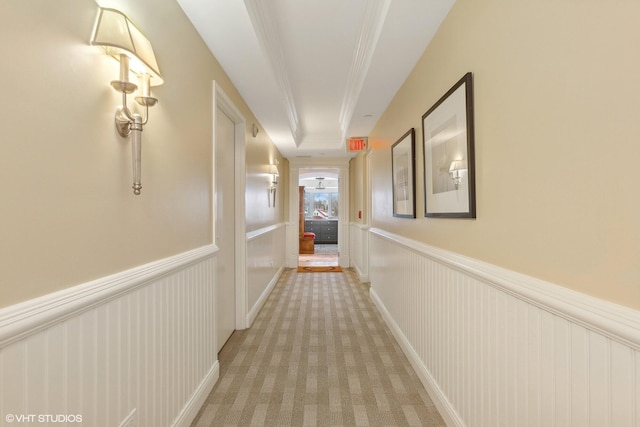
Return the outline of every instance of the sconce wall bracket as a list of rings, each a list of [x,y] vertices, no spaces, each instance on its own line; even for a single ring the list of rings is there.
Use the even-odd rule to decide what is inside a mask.
[[[121,106],[117,108],[115,116],[115,122],[116,128],[119,134],[123,137],[128,137],[131,132],[130,123],[129,119],[124,111],[126,107]]]

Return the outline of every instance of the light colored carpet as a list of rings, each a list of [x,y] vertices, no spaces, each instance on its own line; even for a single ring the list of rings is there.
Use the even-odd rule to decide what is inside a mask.
[[[192,426],[445,426],[443,421],[403,353],[370,300],[367,287],[350,270],[339,273],[299,273],[291,269],[285,271],[250,329],[235,332],[220,353],[220,378]]]

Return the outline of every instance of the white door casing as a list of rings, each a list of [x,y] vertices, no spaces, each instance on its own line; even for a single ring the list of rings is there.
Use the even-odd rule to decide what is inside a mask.
[[[289,163],[289,221],[286,234],[286,265],[290,268],[297,268],[299,260],[299,238],[298,234],[299,202],[299,179],[300,169],[327,168],[337,169],[339,173],[338,180],[340,199],[340,206],[338,218],[338,237],[339,265],[344,268],[348,268],[350,264],[349,255],[349,174],[349,158],[290,158]]]
[[[245,163],[246,155],[245,141],[246,135],[246,121],[244,117],[219,85],[213,80],[213,131],[212,164],[214,168],[216,164],[216,152],[217,116],[221,111],[233,122],[234,130],[233,138],[234,166],[233,178],[234,186],[234,230],[228,237],[234,239],[234,261],[232,265],[235,272],[235,301],[225,301],[235,307],[235,330],[245,329],[247,325],[247,311],[246,254],[246,224],[245,207],[246,167]],[[213,243],[216,244],[217,236],[216,224],[217,198],[216,192],[217,184],[215,169],[212,173],[212,188],[214,193],[212,199],[212,212],[213,216],[212,237]],[[218,338],[217,342],[218,347],[222,346],[222,339]],[[218,260],[219,265],[222,260]]]
[[[234,159],[234,149],[235,131],[233,122],[220,108],[216,107],[215,168],[216,183],[215,194],[215,213],[216,217],[215,226],[215,243],[218,248],[217,305],[217,352],[221,349],[235,329],[235,304],[231,303],[235,301],[235,239],[234,232],[235,228]]]

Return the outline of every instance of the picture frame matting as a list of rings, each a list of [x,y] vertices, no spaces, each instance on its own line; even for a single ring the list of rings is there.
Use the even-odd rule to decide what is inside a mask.
[[[475,171],[473,103],[473,82],[472,73],[468,72],[422,116],[423,140],[425,217],[460,218],[476,218]]]

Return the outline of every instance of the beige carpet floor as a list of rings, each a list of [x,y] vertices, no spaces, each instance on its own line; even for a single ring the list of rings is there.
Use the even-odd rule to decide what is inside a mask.
[[[339,273],[298,273],[293,269],[285,271],[250,329],[235,332],[220,353],[220,379],[191,426],[445,426],[443,421],[403,353],[370,300],[367,287],[349,270]]]

